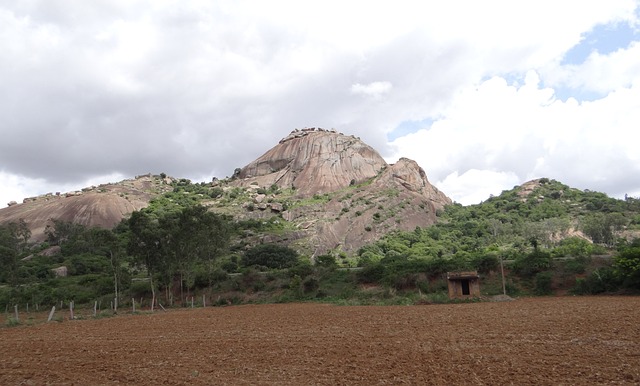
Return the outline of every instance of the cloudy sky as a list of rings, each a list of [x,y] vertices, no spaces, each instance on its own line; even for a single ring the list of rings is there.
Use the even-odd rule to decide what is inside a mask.
[[[0,0],[0,205],[42,193],[71,190],[151,172],[204,181],[228,176],[269,149],[294,128],[324,127],[359,136],[392,163],[402,156],[418,160],[432,183],[459,203],[473,204],[534,178],[549,177],[578,188],[602,191],[616,197],[640,195],[640,0],[560,1],[267,1]]]

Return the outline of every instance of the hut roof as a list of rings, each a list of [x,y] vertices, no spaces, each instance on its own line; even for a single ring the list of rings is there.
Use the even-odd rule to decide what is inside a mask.
[[[463,271],[461,272],[448,272],[447,275],[447,279],[450,280],[473,279],[479,278],[477,271]]]

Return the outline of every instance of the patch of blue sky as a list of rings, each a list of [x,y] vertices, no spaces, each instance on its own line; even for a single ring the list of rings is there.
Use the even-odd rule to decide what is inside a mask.
[[[555,99],[564,101],[566,102],[569,98],[573,98],[580,102],[594,101],[600,99],[604,98],[606,94],[580,88],[572,88],[561,86],[560,87],[556,86],[554,89],[554,95]]]
[[[430,118],[428,118],[421,120],[410,120],[401,122],[396,128],[387,134],[387,140],[391,142],[398,138],[414,133],[420,130],[429,128],[433,124],[434,120]]]
[[[599,25],[595,27],[583,37],[582,41],[565,53],[561,64],[566,65],[578,65],[583,63],[592,52],[597,52],[602,55],[606,55],[629,46],[631,42],[640,40],[640,31],[627,23],[618,23],[614,24]]]

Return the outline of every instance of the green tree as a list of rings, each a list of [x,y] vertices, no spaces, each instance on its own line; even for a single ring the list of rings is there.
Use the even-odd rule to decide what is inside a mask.
[[[243,265],[248,267],[253,266],[262,266],[273,269],[280,269],[289,268],[295,265],[298,260],[298,253],[293,249],[283,246],[275,244],[260,244],[246,251],[243,260]]]
[[[113,231],[108,229],[94,228],[87,231],[93,241],[93,248],[95,248],[95,252],[106,258],[109,264],[109,268],[113,281],[114,296],[116,300],[114,308],[117,312],[118,301],[120,298],[120,291],[123,272],[123,263],[126,256],[126,241]]]
[[[636,239],[630,244],[622,247],[614,258],[614,268],[616,273],[620,278],[624,287],[637,291],[640,290],[640,239]]]
[[[21,218],[17,223],[12,222],[4,226],[0,226],[0,266],[2,269],[0,276],[11,288],[11,297],[15,299],[20,288],[21,283],[19,270],[20,266],[20,254],[27,250],[29,240],[31,233],[25,221]]]
[[[177,277],[180,283],[181,300],[184,300],[184,289],[192,287],[195,282],[197,263],[202,262],[207,265],[209,282],[210,286],[214,275],[214,262],[221,255],[228,245],[231,234],[231,225],[228,218],[208,211],[206,207],[200,205],[186,206],[177,212],[161,212],[157,219],[145,211],[134,212],[128,222],[129,229],[131,234],[128,246],[129,253],[135,257],[139,265],[145,266],[151,279],[152,293],[155,299],[155,288],[153,278],[155,274],[159,275],[163,280],[170,301],[173,280]]]
[[[229,221],[224,217],[208,211],[206,207],[199,205],[195,205],[184,208],[176,215],[168,215],[160,219],[160,224],[166,243],[165,251],[172,256],[177,266],[181,285],[181,295],[184,301],[184,285],[193,286],[195,277],[195,264],[200,261],[207,263],[210,285],[212,278],[214,261],[227,246],[230,238],[230,228]]]
[[[154,280],[154,276],[161,273],[165,265],[161,244],[161,235],[157,219],[152,218],[149,214],[143,211],[134,211],[127,222],[130,234],[127,249],[128,253],[134,257],[136,264],[145,268],[150,282],[150,287],[152,294],[152,306],[151,310],[153,311],[156,299],[156,283]]]
[[[627,223],[625,217],[620,213],[594,213],[583,217],[581,223],[581,227],[584,233],[591,238],[594,243],[606,245],[610,247],[614,245],[617,236]]]
[[[13,222],[9,223],[7,227],[12,237],[15,242],[15,246],[16,252],[20,254],[24,252],[28,249],[31,232],[27,224],[24,219],[20,219],[17,223]]]

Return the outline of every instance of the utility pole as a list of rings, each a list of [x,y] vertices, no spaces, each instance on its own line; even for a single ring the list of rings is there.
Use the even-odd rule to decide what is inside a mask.
[[[501,273],[502,283],[503,295],[507,296],[506,295],[506,289],[504,271],[503,261],[503,257],[504,256],[500,255],[500,259]]]

